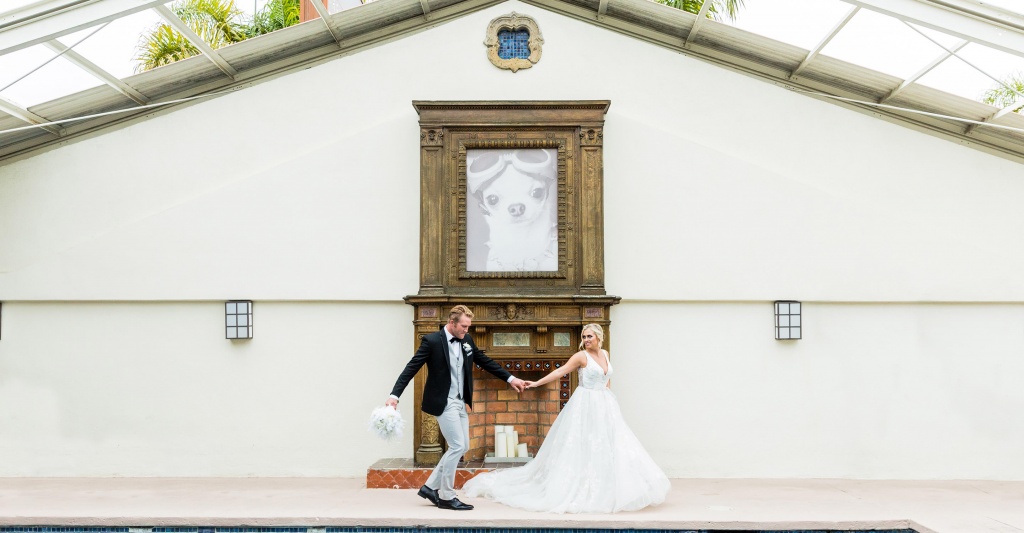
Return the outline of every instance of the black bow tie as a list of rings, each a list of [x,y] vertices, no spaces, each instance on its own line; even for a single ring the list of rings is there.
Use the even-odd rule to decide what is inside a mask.
[[[450,340],[449,338],[449,342],[455,343],[457,342],[461,342],[461,339],[457,338],[453,336]]]

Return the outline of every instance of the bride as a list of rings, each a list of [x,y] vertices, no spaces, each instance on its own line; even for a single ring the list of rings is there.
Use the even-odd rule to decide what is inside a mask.
[[[653,461],[624,421],[615,397],[609,387],[613,370],[606,351],[601,348],[605,334],[599,324],[589,324],[583,327],[580,350],[562,367],[535,382],[527,382],[527,388],[535,388],[553,381],[574,370],[579,369],[579,385],[551,427],[535,458],[524,466],[487,472],[470,479],[464,486],[467,495],[485,497],[506,505],[529,510],[559,513],[608,513],[637,510],[662,503],[670,487],[670,481]]]

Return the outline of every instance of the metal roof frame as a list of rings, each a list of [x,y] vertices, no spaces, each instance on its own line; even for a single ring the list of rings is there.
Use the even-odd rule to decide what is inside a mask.
[[[1024,163],[1024,116],[1011,112],[1014,106],[1002,109],[913,83],[971,41],[1024,57],[1024,17],[968,0],[843,0],[853,8],[812,51],[797,47],[646,0],[522,0],[529,5],[552,11],[700,59],[774,84]],[[312,21],[214,50],[190,30],[184,33],[204,54],[113,82],[110,75],[69,51],[62,52],[77,65],[103,80],[106,84],[25,109],[0,100],[0,163],[29,155],[72,137],[89,135],[117,125],[155,115],[151,106],[168,102],[187,106],[187,99],[217,95],[425,29],[499,3],[504,0],[382,0],[330,15],[320,6],[321,21]],[[913,25],[934,29],[963,39],[909,78],[904,80],[820,54],[821,50],[861,8],[879,12]],[[40,43],[59,49],[57,37],[145,9],[154,9],[177,30],[184,25],[160,0],[45,0],[25,9],[38,15],[0,14],[0,54]],[[41,128],[23,128],[25,124],[47,124]],[[957,21],[956,31],[943,27]]]

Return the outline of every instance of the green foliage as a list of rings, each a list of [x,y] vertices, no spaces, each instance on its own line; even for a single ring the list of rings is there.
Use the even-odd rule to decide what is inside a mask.
[[[244,40],[246,37],[241,19],[243,14],[235,5],[233,0],[180,0],[174,4],[173,10],[180,19],[214,49]]]
[[[300,18],[299,5],[300,0],[271,0],[249,21],[243,20],[243,12],[237,8],[233,0],[179,0],[172,5],[171,10],[193,31],[214,49],[229,45],[255,36],[271,32],[298,23]],[[140,36],[135,58],[137,72],[145,71],[202,53],[186,37],[166,23],[162,23]]]
[[[171,10],[191,29],[214,49],[246,39],[243,28],[239,22],[242,12],[235,7],[234,0],[180,0],[172,5]],[[165,23],[161,23],[140,37],[139,43],[136,48],[136,71],[145,71],[183,59],[197,55],[201,53],[185,36]]]
[[[136,72],[145,71],[183,59],[200,54],[199,50],[192,45],[182,34],[165,24],[161,24],[147,34],[137,47],[135,59],[137,61]]]
[[[707,16],[715,20],[721,20],[723,15],[734,21],[739,11],[744,5],[745,0],[707,0],[711,2]],[[686,11],[694,14],[698,13],[705,2],[705,0],[654,0],[658,3]]]
[[[268,33],[299,23],[300,19],[300,0],[270,0],[254,17],[252,21],[246,27],[247,36],[252,37]]]
[[[1019,72],[1008,76],[1003,80],[1000,85],[986,91],[982,98],[982,102],[1001,108],[1009,106],[1024,97],[1024,73]],[[1024,113],[1024,105],[1012,110],[1017,113]]]

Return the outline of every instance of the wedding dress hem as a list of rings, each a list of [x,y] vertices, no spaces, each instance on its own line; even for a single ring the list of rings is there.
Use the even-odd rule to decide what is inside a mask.
[[[609,359],[606,373],[588,353],[588,365],[579,369],[579,385],[550,428],[535,458],[524,466],[485,472],[469,480],[464,487],[467,496],[488,498],[508,506],[533,511],[557,513],[609,513],[634,511],[662,503],[670,487],[668,479],[647,453],[623,418],[615,396],[606,386],[614,370]]]

